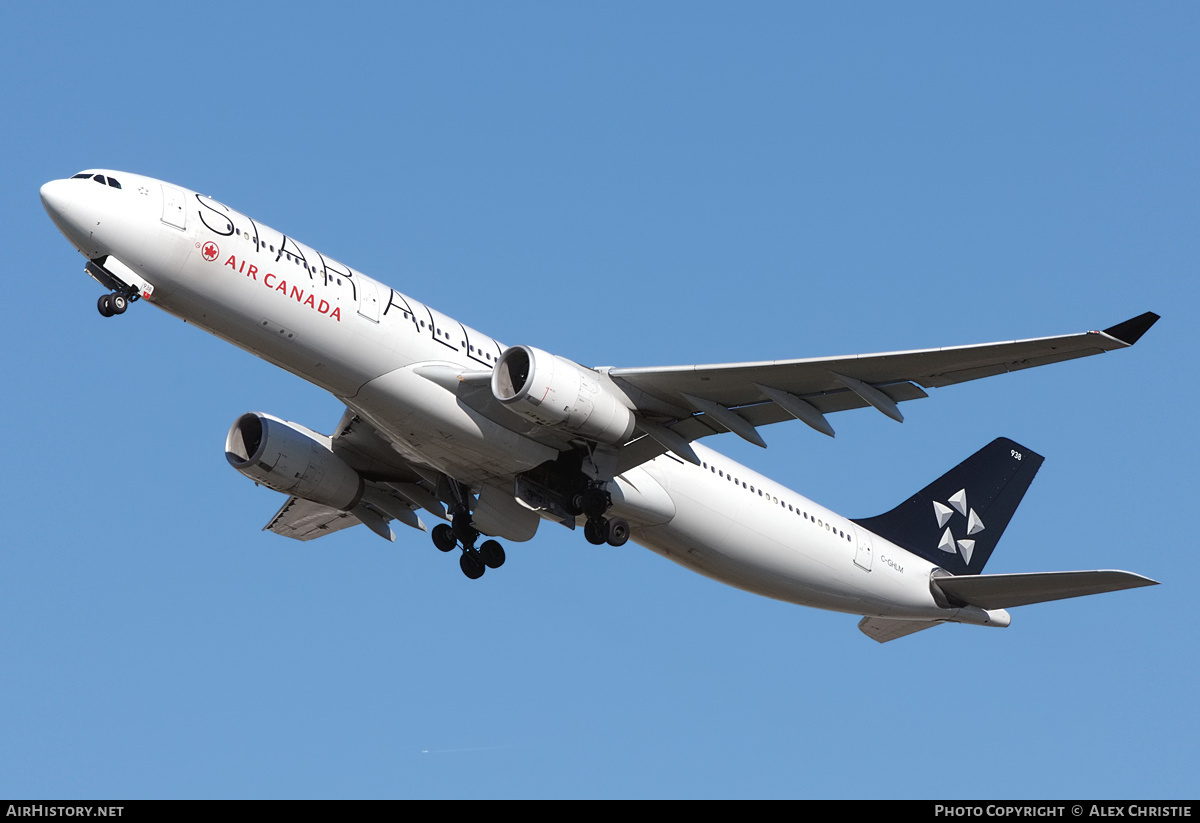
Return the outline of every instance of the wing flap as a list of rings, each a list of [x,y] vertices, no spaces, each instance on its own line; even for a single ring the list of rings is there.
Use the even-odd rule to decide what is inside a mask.
[[[986,609],[1000,609],[1146,586],[1157,585],[1157,581],[1129,572],[1114,570],[1095,570],[1020,574],[974,575],[935,578],[933,582],[952,600]]]

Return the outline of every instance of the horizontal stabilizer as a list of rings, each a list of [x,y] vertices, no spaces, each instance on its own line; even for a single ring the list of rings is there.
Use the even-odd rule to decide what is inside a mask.
[[[941,621],[905,620],[870,617],[864,617],[859,624],[860,631],[880,643],[886,642],[902,637],[939,625]]]
[[[1097,570],[1021,574],[969,575],[934,578],[933,583],[953,602],[972,605],[985,609],[999,609],[1139,587],[1157,585],[1157,581],[1129,572],[1112,570]]]

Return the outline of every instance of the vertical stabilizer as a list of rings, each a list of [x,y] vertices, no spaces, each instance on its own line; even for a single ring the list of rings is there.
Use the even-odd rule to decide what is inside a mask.
[[[855,520],[857,524],[956,575],[980,574],[1043,461],[1042,456],[1006,438],[998,438],[891,511],[874,517]]]

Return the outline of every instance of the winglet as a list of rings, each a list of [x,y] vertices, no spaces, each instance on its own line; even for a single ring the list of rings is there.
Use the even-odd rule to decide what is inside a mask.
[[[1104,330],[1104,333],[1130,346],[1134,345],[1161,317],[1155,313],[1148,312],[1113,326]]]

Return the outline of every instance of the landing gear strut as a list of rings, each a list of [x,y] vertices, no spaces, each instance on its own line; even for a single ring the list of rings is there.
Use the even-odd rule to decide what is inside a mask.
[[[470,492],[465,486],[451,482],[450,489],[452,498],[451,507],[452,524],[440,524],[432,529],[431,536],[436,548],[443,552],[449,552],[456,548],[461,548],[460,567],[465,576],[473,580],[482,577],[487,568],[497,569],[505,563],[505,553],[501,544],[494,540],[487,540],[477,549],[475,543],[480,534],[472,523],[470,511]]]

